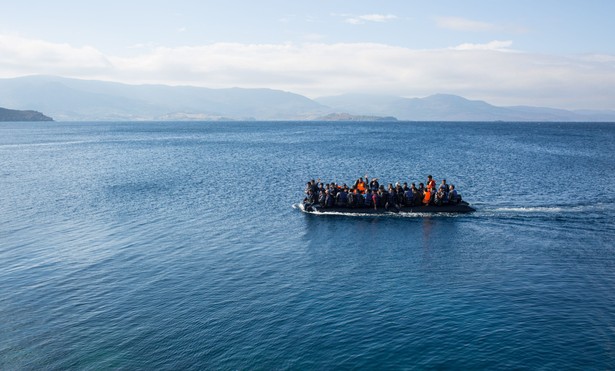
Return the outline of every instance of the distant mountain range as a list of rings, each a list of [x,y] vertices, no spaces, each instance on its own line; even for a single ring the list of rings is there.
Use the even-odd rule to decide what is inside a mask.
[[[15,110],[3,108],[0,107],[0,122],[35,121],[54,121],[51,117],[46,116],[39,112],[30,110]]]
[[[59,121],[94,121],[181,120],[329,120],[356,121],[391,120],[434,121],[602,121],[615,122],[615,111],[577,111],[527,106],[503,107],[494,106],[483,101],[470,100],[454,95],[438,94],[423,98],[407,98],[378,95],[352,94],[314,99],[289,92],[267,89],[214,89],[186,86],[144,85],[131,85],[100,81],[72,79],[50,76],[29,76],[9,79],[0,79],[0,107],[41,111]]]

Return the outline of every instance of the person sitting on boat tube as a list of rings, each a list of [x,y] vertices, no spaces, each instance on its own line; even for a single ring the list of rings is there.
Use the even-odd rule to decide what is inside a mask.
[[[461,202],[461,197],[457,192],[455,189],[455,187],[452,183],[449,187],[449,194],[448,192],[449,203],[454,204],[459,204],[460,200]]]
[[[435,204],[439,206],[448,203],[447,194],[447,192],[445,192],[444,186],[440,186],[435,196]]]
[[[306,209],[312,207],[315,202],[314,194],[310,188],[307,192],[307,197],[304,198],[304,206]]]
[[[449,189],[449,185],[446,183],[446,179],[442,179],[441,183],[440,188],[443,188],[444,192],[447,193],[448,193]]]
[[[412,206],[414,197],[413,189],[406,186],[406,187],[403,194],[403,200],[404,200],[403,204],[406,206]],[[413,183],[412,187],[413,186],[415,188]]]
[[[364,199],[364,205],[366,208],[370,208],[372,206],[373,202],[372,196],[372,192],[370,188],[367,188],[366,193]]]
[[[372,203],[375,211],[376,209],[377,211],[377,207],[379,203],[380,197],[379,192],[381,191],[379,190],[377,191],[372,191]]]
[[[348,202],[348,195],[345,188],[342,188],[338,193],[336,197],[336,205],[342,207],[346,207]]]
[[[326,201],[327,193],[328,191],[323,189],[323,190],[319,192],[318,198],[318,202],[320,206],[324,208],[326,205]]]
[[[432,192],[430,188],[426,188],[424,192],[424,197],[422,202],[424,206],[426,206],[430,204],[432,195]]]
[[[396,188],[393,188],[392,184],[389,183],[388,188],[386,194],[386,201],[385,206],[384,206],[387,211],[394,210],[399,211],[400,207],[397,202],[397,195]]]

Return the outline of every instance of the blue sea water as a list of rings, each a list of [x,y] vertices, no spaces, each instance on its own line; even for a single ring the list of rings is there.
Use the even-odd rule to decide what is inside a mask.
[[[413,123],[237,122],[220,123],[153,122],[147,123],[0,123],[0,369],[465,369],[615,369],[615,125],[594,123]],[[452,183],[478,211],[469,215],[402,215],[382,216],[310,215],[297,209],[306,181],[312,178],[349,183],[366,173],[385,182],[424,181],[428,173]]]

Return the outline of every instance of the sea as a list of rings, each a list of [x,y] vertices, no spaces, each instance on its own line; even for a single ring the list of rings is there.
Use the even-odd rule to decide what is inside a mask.
[[[417,122],[46,122],[0,124],[0,370],[282,370],[392,369],[481,370],[615,370],[615,123]],[[366,175],[383,183],[425,182],[427,175],[451,183],[477,211],[470,214],[315,215],[303,212],[299,206],[308,179],[350,184]]]

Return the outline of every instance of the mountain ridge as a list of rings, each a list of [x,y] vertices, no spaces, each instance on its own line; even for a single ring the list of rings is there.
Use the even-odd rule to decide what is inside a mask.
[[[133,85],[107,81],[74,79],[55,76],[34,75],[0,80],[0,105],[17,109],[33,109],[46,113],[60,121],[91,121],[198,120],[208,121],[231,120],[361,120],[367,118],[410,121],[602,121],[615,122],[615,111],[566,110],[542,107],[520,106],[501,107],[479,100],[470,100],[454,94],[436,94],[421,98],[408,98],[389,95],[359,94],[349,94],[311,99],[295,93],[267,88],[250,89],[236,88],[216,89],[184,85],[176,86],[155,84]]]

